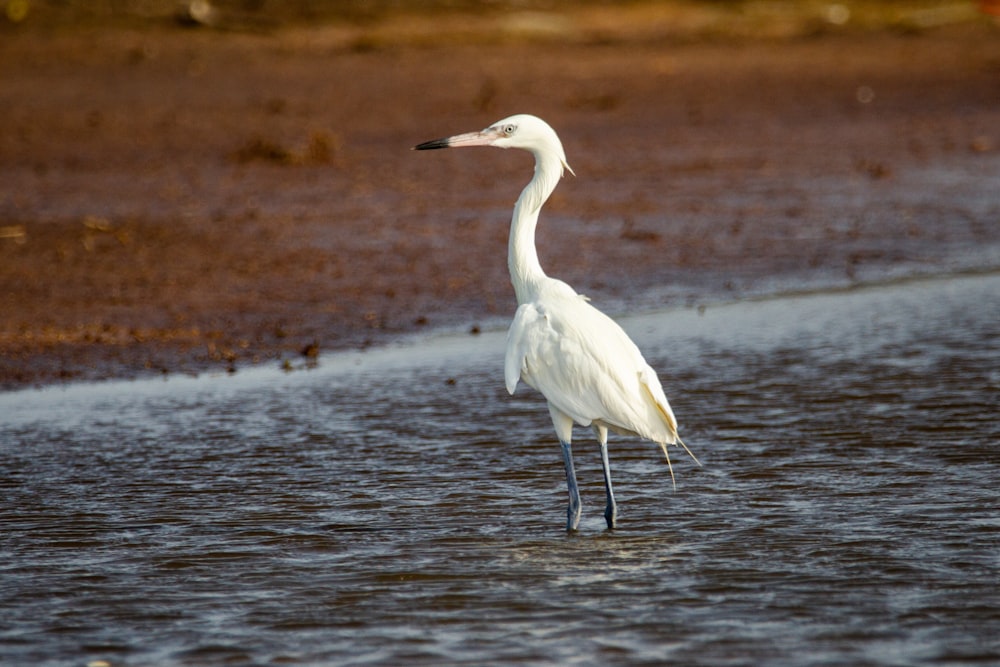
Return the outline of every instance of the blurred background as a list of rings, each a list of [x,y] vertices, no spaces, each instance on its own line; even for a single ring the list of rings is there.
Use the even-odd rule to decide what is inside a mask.
[[[273,364],[293,369],[313,363],[322,351],[379,344],[420,331],[502,329],[514,307],[504,258],[511,205],[530,174],[530,159],[515,152],[411,152],[422,141],[479,128],[518,111],[541,115],[559,131],[577,177],[565,179],[544,211],[537,241],[545,270],[570,282],[614,314],[920,275],[983,269],[997,264],[1000,123],[1000,31],[991,1],[888,1],[436,2],[224,0],[0,0],[0,386]]]
[[[131,23],[166,20],[232,29],[268,29],[321,22],[373,22],[400,15],[428,15],[437,19],[456,12],[495,18],[514,12],[588,13],[601,9],[600,16],[612,27],[640,15],[653,20],[667,9],[675,20],[672,30],[705,33],[762,34],[785,35],[795,31],[816,31],[832,26],[869,28],[883,26],[917,29],[975,19],[976,12],[999,13],[997,0],[904,0],[831,2],[826,0],[635,0],[615,3],[608,0],[508,0],[287,0],[41,0],[4,0],[2,4],[8,24],[78,24],[89,21]],[[555,32],[555,22],[543,28],[537,24],[534,30]],[[522,16],[524,30],[531,30],[530,22]],[[666,24],[656,27],[667,30]]]

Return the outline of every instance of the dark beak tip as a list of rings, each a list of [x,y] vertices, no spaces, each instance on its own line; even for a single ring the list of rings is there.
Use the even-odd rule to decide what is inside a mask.
[[[448,139],[438,139],[419,144],[413,147],[412,150],[429,150],[449,148]]]

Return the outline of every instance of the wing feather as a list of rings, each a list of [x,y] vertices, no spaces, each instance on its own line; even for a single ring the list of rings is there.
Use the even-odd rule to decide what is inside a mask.
[[[506,388],[509,394],[513,395],[521,376],[528,350],[529,343],[538,327],[539,312],[530,304],[522,304],[517,310],[508,331],[504,371]]]
[[[506,388],[512,393],[518,381],[522,380],[542,393],[551,404],[584,427],[597,422],[621,433],[633,434],[662,443],[676,443],[677,423],[655,372],[645,361],[637,347],[617,323],[589,304],[564,283],[553,281],[554,285],[535,301],[519,306],[509,331],[505,369]]]

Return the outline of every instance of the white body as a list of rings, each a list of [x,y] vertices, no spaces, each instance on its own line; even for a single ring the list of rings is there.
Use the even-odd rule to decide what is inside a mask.
[[[666,445],[679,444],[689,452],[678,436],[677,423],[657,375],[622,328],[562,281],[547,277],[539,263],[534,240],[539,211],[568,167],[560,140],[549,124],[529,114],[506,118],[483,130],[428,142],[415,147],[420,150],[468,146],[490,146],[525,149],[535,155],[535,173],[515,204],[509,235],[508,264],[518,306],[508,334],[504,376],[508,392],[513,393],[520,379],[541,392],[547,400],[555,431],[562,445],[570,496],[567,528],[575,531],[581,513],[571,449],[573,423],[594,427],[601,449],[607,497],[605,516],[609,527],[614,527],[616,511],[607,452],[607,430],[634,435],[657,442],[666,457],[672,481],[673,473]]]
[[[677,443],[677,422],[656,373],[646,362],[638,348],[616,322],[592,306],[564,282],[550,278],[543,281],[531,300],[520,304],[509,330],[505,362],[506,388],[512,395],[519,379],[541,392],[549,402],[557,435],[562,442],[571,441],[570,420],[582,426],[604,427],[619,433],[638,436],[664,445]]]

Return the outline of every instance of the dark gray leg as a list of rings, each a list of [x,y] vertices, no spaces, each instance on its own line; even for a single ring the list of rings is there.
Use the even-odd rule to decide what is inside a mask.
[[[606,441],[602,440],[600,443],[600,448],[604,478],[606,494],[606,506],[604,515],[609,529],[615,528],[617,513],[617,505],[614,496]]]
[[[582,510],[570,443],[561,443],[565,466],[569,498],[569,503],[567,511],[567,531],[576,531],[581,517]]]

